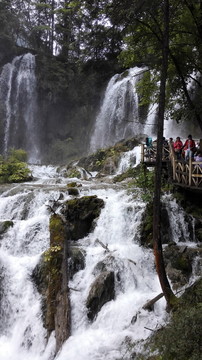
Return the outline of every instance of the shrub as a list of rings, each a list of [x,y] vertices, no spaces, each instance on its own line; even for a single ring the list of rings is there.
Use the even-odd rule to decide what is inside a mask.
[[[4,183],[21,182],[26,181],[31,179],[30,171],[26,163],[21,160],[28,158],[27,157],[27,155],[25,151],[21,149],[18,150],[12,149],[9,151],[9,155],[7,159],[4,159],[2,156],[0,159],[0,183]]]

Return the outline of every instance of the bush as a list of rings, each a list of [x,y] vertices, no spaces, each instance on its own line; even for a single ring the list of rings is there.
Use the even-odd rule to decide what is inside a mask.
[[[11,148],[9,151],[9,155],[7,160],[10,162],[14,162],[16,161],[23,162],[27,162],[27,152],[25,150],[21,149],[17,149]]]
[[[9,151],[9,155],[7,159],[4,159],[2,156],[0,159],[0,183],[4,183],[21,182],[26,181],[31,179],[31,176],[29,168],[28,168],[26,163],[21,160],[27,159],[27,155],[25,151],[20,149],[18,150],[12,149]]]
[[[184,294],[179,300],[179,304],[173,313],[170,323],[164,328],[158,331],[152,340],[150,346],[152,346],[154,350],[157,350],[162,360],[197,360],[201,359],[201,334],[202,312],[202,299],[201,295],[202,291],[202,278],[193,284]]]

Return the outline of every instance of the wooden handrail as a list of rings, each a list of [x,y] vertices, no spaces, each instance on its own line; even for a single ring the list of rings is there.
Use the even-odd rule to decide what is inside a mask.
[[[170,161],[172,166],[173,180],[175,183],[183,186],[188,187],[202,188],[202,162],[193,161],[191,157],[187,163],[184,159],[180,160],[176,159],[176,155],[173,148],[171,144],[163,147],[162,160],[166,161]],[[155,163],[156,155],[156,146],[148,147],[143,143],[141,146],[141,161],[147,163],[145,164],[150,164],[151,162]]]

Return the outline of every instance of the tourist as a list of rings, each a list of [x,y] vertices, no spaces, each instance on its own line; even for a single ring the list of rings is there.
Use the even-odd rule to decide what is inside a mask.
[[[175,142],[174,143],[173,148],[174,146],[174,151],[178,160],[181,159],[182,150],[183,146],[183,144],[180,138],[181,137],[177,137]]]
[[[174,146],[174,142],[172,137],[169,138],[169,143],[172,148]]]
[[[197,162],[201,162],[201,164],[198,165],[202,168],[202,150],[201,152],[200,150],[194,158],[195,161]]]
[[[195,142],[192,138],[192,135],[188,135],[188,137],[183,146],[182,149],[184,149],[185,153],[185,160],[187,161],[191,158],[193,158],[195,147]]]

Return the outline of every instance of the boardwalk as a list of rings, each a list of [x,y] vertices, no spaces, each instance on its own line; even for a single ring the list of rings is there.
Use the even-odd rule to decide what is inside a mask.
[[[188,163],[183,159],[178,161],[171,145],[166,147],[163,147],[162,160],[163,164],[171,164],[173,182],[178,185],[187,188],[194,189],[198,189],[202,190],[202,162],[197,162],[190,159]],[[148,166],[155,166],[156,153],[156,149],[155,145],[150,148],[143,144],[142,143],[141,156],[141,161]]]

